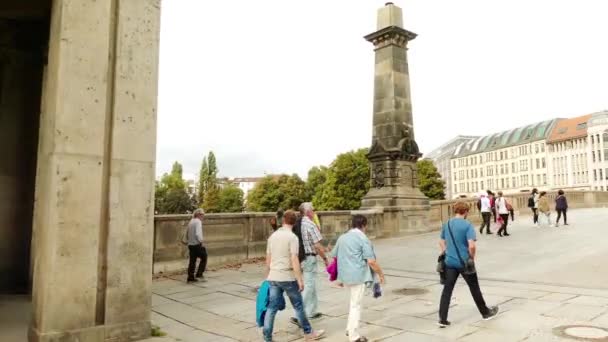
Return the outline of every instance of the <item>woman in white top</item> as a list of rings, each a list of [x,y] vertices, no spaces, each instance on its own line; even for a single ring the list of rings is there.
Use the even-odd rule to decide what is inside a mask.
[[[507,233],[507,229],[509,216],[509,212],[506,199],[503,196],[503,194],[500,190],[497,194],[498,196],[495,201],[495,205],[497,213],[501,217],[502,221],[501,228],[497,231],[498,236],[507,236],[511,235]]]

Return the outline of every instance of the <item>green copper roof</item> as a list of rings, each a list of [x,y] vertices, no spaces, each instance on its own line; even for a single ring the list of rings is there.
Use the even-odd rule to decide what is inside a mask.
[[[552,119],[505,131],[484,136],[461,144],[454,153],[454,157],[461,157],[472,154],[491,151],[507,147],[533,142],[539,140],[546,139],[557,121],[557,119]]]

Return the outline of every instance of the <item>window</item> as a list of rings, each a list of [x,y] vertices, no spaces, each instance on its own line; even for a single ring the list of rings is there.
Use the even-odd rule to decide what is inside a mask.
[[[511,187],[510,186],[509,184],[509,180],[507,177],[505,181],[506,187],[507,188]]]
[[[537,175],[537,184],[540,185],[541,183],[541,176],[539,175]]]
[[[508,156],[508,151],[503,152],[505,153],[505,159],[506,159],[510,158]]]
[[[597,170],[594,169],[593,171],[594,177],[594,181],[595,181],[599,180],[597,178]]]
[[[512,177],[512,185],[515,189],[517,187],[516,182],[516,177]]]
[[[595,155],[595,151],[592,151],[592,162],[595,162],[596,160]]]
[[[500,174],[504,174],[504,165],[501,164],[500,167]]]
[[[601,169],[599,169],[599,179],[602,180],[603,178],[603,170]]]
[[[483,156],[481,155],[479,156],[480,164],[483,163]]]
[[[483,168],[480,168],[480,177],[483,177]],[[483,186],[482,187],[483,189]]]
[[[483,191],[484,187],[484,182],[482,181],[481,180],[480,185],[480,186]]]
[[[597,157],[599,162],[603,161],[602,160],[600,150],[598,150],[597,153]]]
[[[540,160],[542,160],[542,168],[546,168],[546,161],[544,157]]]
[[[543,174],[543,184],[546,185],[547,183],[547,175],[545,174]]]
[[[541,152],[545,152],[545,145],[543,144],[541,144]]]
[[[504,189],[505,188],[505,184],[504,179],[501,179],[501,189]]]
[[[454,187],[454,192],[457,193],[458,193],[458,184],[455,184]]]
[[[539,169],[540,167],[540,159],[538,158],[536,158],[536,169]]]
[[[511,167],[512,173],[515,173],[516,171],[516,163],[514,162],[512,162]]]

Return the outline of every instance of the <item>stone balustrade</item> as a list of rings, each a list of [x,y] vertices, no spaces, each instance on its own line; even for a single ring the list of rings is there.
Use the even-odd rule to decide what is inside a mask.
[[[265,256],[266,241],[272,231],[269,222],[275,213],[232,213],[228,214],[206,214],[204,221],[204,238],[209,257],[208,265],[213,267]],[[180,241],[190,219],[190,215],[162,215],[155,217],[154,232],[154,273],[180,271],[186,267],[188,250]],[[381,209],[374,210],[342,211],[318,212],[326,242],[333,245],[339,235],[349,228],[352,215],[358,213],[366,215],[369,221],[368,234],[371,238],[383,238],[404,235],[383,224],[385,212]],[[608,206],[608,192],[591,191],[567,192],[569,208],[588,208]],[[445,220],[451,215],[452,207],[458,200],[431,201],[431,203],[426,232],[437,231]],[[506,197],[516,211],[516,217],[531,214],[527,206],[529,193]],[[477,198],[465,198],[471,205],[470,220],[476,224],[480,223],[480,215],[476,206]],[[555,191],[548,194],[550,203],[554,203]]]

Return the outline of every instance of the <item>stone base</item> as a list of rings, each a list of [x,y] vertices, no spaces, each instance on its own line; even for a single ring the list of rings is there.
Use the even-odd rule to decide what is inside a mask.
[[[123,342],[134,341],[150,337],[151,331],[151,321],[141,321],[121,324],[97,326],[82,329],[58,332],[43,333],[32,327],[30,327],[28,338],[29,342]]]
[[[423,233],[433,231],[433,227],[429,226],[430,203],[428,198],[422,194],[418,188],[410,188],[386,187],[384,188],[372,188],[363,199],[361,209],[382,209],[384,214],[383,225],[380,229],[382,237],[389,237]]]

